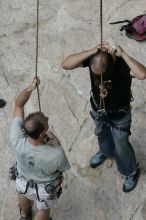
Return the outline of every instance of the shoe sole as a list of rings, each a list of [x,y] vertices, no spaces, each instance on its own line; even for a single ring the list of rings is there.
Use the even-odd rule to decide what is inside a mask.
[[[123,187],[123,192],[126,192],[127,193],[133,190],[134,190],[134,189],[136,186],[138,182],[140,174],[140,169],[138,167],[138,170],[137,173],[138,171],[137,175],[137,179],[134,186],[130,189],[129,190],[125,190]]]

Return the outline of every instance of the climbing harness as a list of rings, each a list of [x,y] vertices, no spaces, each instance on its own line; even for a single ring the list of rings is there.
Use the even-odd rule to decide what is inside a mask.
[[[115,124],[113,120],[114,119],[121,117],[122,117],[127,113],[130,111],[131,107],[128,105],[129,106],[125,106],[124,108],[113,111],[106,111],[106,110],[103,112],[101,112],[97,109],[99,109],[97,105],[95,110],[95,108],[94,107],[93,111],[96,112],[96,117],[90,110],[90,114],[94,121],[95,120],[96,120],[103,123],[103,125],[109,126],[112,130],[113,128],[123,132],[128,132],[130,135],[131,133],[129,125],[128,127],[122,127]],[[112,120],[111,118],[112,116]]]
[[[47,199],[52,200],[58,199],[60,196],[62,192],[62,177],[61,177],[57,179],[48,183],[40,182],[39,182],[32,180],[28,181],[26,180],[26,187],[24,192],[20,192],[20,194],[25,195],[27,192],[29,188],[35,188],[36,192],[36,194],[38,201],[43,202],[46,200],[40,199],[39,190],[39,188],[42,184],[42,187],[44,187],[46,191],[46,193],[48,193]],[[21,178],[25,180],[25,178]],[[18,177],[19,179],[19,176]]]

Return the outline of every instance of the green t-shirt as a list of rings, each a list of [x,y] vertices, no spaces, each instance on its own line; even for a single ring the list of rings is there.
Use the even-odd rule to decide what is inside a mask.
[[[40,181],[42,182],[55,180],[59,175],[60,177],[60,172],[70,169],[70,166],[65,154],[65,153],[61,146],[53,146],[48,143],[40,146],[33,146],[30,142],[29,144],[28,138],[25,134],[24,130],[23,129],[23,119],[20,117],[15,117],[13,120],[11,128],[10,137],[11,142],[13,149],[16,154],[17,162],[17,167],[19,175],[22,176],[28,180],[33,180]]]

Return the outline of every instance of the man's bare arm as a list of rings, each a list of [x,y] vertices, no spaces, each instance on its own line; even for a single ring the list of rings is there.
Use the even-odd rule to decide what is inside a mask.
[[[140,80],[142,80],[146,79],[146,67],[142,64],[136,60],[132,57],[127,54],[125,51],[122,55],[122,57],[128,65],[130,67],[131,71],[131,75]]]
[[[120,46],[114,46],[110,47],[111,46],[107,47],[107,51],[111,54],[121,57],[122,57],[127,64],[131,70],[131,75],[140,80],[144,80],[146,77],[146,67],[135,59],[127,54]]]
[[[109,44],[108,43],[104,41],[102,44],[98,44],[97,46],[92,49],[79,53],[75,54],[73,54],[67,57],[62,63],[62,67],[66,70],[71,70],[79,67],[83,67],[83,62],[87,59],[92,55],[98,52],[101,48],[102,46],[102,50],[105,51],[106,48]]]
[[[97,52],[97,48],[93,48],[93,49],[88,50],[80,53],[74,54],[71,55],[66,58],[62,63],[62,67],[66,70],[71,70],[79,67],[83,67],[83,63],[82,65],[83,61],[84,61],[89,58],[89,57]]]
[[[24,118],[24,107],[30,97],[32,92],[36,87],[37,83],[39,86],[40,80],[39,82],[39,78],[35,79],[34,79],[32,83],[24,90],[17,96],[15,103],[15,105],[13,113],[13,117],[20,117]]]

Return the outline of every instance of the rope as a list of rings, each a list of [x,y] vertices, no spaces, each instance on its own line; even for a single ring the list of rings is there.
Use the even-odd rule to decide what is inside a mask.
[[[38,51],[39,47],[39,2],[40,4],[39,0],[37,0],[37,10],[36,25],[36,59],[35,74],[36,79],[38,75],[38,59],[39,49]],[[38,100],[39,110],[41,113],[41,109],[40,94],[39,87],[37,84],[37,94]]]
[[[104,91],[103,84],[103,69],[102,62],[103,56],[102,58],[103,53],[102,48],[101,46],[101,83],[99,89],[100,87],[100,101],[99,110],[105,109],[105,104],[103,96],[102,98],[101,96],[102,96]],[[100,0],[100,43],[102,46],[103,38],[103,4],[102,0]]]

